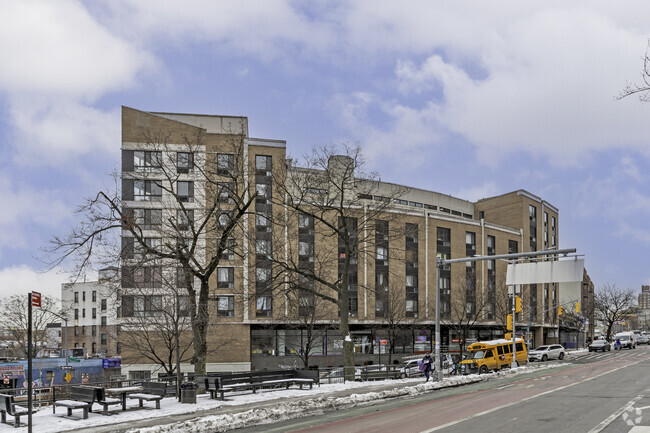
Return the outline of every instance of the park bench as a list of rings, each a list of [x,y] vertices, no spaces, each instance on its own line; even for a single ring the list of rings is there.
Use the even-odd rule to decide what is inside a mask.
[[[14,427],[20,427],[20,416],[28,414],[28,409],[22,407],[18,405],[14,402],[14,396],[12,395],[0,394],[0,414],[2,423],[6,423],[6,415],[11,415],[14,419]]]
[[[401,373],[399,369],[362,369],[360,373],[360,378],[362,381],[379,380],[394,379],[398,379],[401,377]]]
[[[83,414],[83,419],[88,419],[88,412],[91,411],[92,405],[96,397],[95,389],[93,387],[75,386],[70,387],[70,399],[58,400],[54,401],[52,406],[53,408],[53,413],[56,413],[56,407],[59,406],[67,408],[67,416],[72,416],[72,410],[77,409],[81,409]]]
[[[143,407],[143,401],[155,401],[156,405],[156,409],[160,409],[160,400],[165,396],[167,388],[167,384],[163,382],[144,382],[140,385],[143,389],[143,393],[135,393],[128,396],[131,399],[139,399],[139,407]]]
[[[273,389],[280,388],[287,389],[292,385],[298,385],[302,390],[307,384],[311,390],[317,376],[317,372],[311,372],[300,370],[278,370],[276,371],[266,371],[223,374],[213,377],[205,378],[205,386],[212,399],[217,398],[223,401],[225,392],[252,390],[254,394],[259,389]]]

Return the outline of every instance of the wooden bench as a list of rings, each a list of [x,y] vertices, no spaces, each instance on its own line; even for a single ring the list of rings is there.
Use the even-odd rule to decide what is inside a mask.
[[[14,402],[14,396],[12,395],[0,394],[0,414],[2,423],[6,423],[6,415],[11,415],[14,419],[14,427],[20,427],[20,416],[28,414],[28,409],[22,407],[18,405]]]
[[[399,379],[401,375],[400,371],[396,369],[390,369],[386,370],[361,370],[360,377],[362,381],[376,380],[395,379]]]
[[[138,393],[130,394],[128,397],[131,399],[139,399],[139,407],[143,407],[143,401],[155,401],[156,405],[156,409],[160,409],[160,400],[166,395],[167,384],[163,382],[142,382],[143,393]]]
[[[59,406],[65,407],[68,411],[68,416],[72,416],[72,409],[81,409],[83,412],[83,419],[88,419],[88,412],[91,411],[93,403],[95,400],[95,390],[90,387],[74,386],[70,388],[70,399],[66,400],[55,400],[52,404],[52,413],[56,413],[56,407]]]
[[[292,385],[298,385],[302,390],[307,384],[311,390],[317,378],[317,372],[311,372],[311,377],[302,374],[303,370],[278,370],[276,371],[266,371],[223,374],[213,377],[205,378],[205,386],[212,399],[217,398],[223,401],[225,392],[248,390],[252,390],[254,394],[259,389],[269,389],[282,388],[287,389]]]

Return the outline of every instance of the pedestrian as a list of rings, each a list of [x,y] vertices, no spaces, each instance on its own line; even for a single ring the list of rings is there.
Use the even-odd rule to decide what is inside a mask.
[[[615,350],[616,350],[620,349],[621,345],[621,342],[619,338],[617,338],[615,344]]]
[[[427,352],[423,358],[422,360],[423,370],[424,373],[426,377],[426,381],[427,383],[430,377],[430,373],[432,369],[432,358],[430,352]]]

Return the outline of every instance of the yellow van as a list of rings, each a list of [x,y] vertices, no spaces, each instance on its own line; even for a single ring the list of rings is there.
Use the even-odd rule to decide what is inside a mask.
[[[482,374],[510,367],[512,363],[512,340],[500,339],[473,343],[466,348],[470,355],[460,363],[462,374],[473,374],[477,373]],[[527,348],[525,342],[522,338],[517,338],[515,342],[517,365],[523,365],[527,363],[528,357]]]

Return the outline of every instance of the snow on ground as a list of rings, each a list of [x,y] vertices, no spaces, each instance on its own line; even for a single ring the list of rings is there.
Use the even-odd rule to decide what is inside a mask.
[[[100,413],[90,413],[88,420],[81,419],[81,410],[73,410],[73,417],[67,417],[65,408],[58,408],[54,415],[51,407],[44,407],[33,414],[33,432],[46,433],[135,421],[151,418],[165,418],[173,420],[175,415],[180,415],[219,408],[240,406],[245,404],[291,398],[280,405],[258,408],[231,414],[209,415],[202,414],[195,419],[150,427],[131,429],[130,433],[165,433],[179,431],[208,432],[220,432],[265,423],[272,423],[311,414],[318,414],[340,407],[351,407],[382,399],[421,394],[440,388],[490,380],[498,377],[518,375],[535,370],[558,367],[565,364],[529,364],[513,370],[509,369],[490,374],[446,377],[442,382],[423,382],[423,378],[392,380],[377,382],[350,382],[315,386],[310,390],[293,388],[286,390],[263,391],[254,394],[250,392],[229,395],[227,401],[211,400],[208,394],[198,394],[196,404],[181,404],[176,399],[166,398],[161,401],[161,409],[156,411],[154,402],[145,403],[145,409],[138,409],[138,400],[127,400],[128,409],[125,413],[119,406],[110,406],[109,416],[105,416]],[[379,385],[384,386],[394,383],[395,387],[376,392],[368,390]],[[19,431],[10,426],[0,424],[0,431]],[[354,392],[348,396],[338,397],[333,394],[342,391]],[[95,411],[101,411],[100,406],[94,405]],[[26,424],[27,418],[22,417],[21,421]]]

